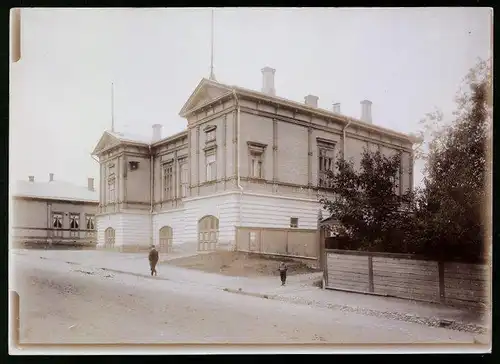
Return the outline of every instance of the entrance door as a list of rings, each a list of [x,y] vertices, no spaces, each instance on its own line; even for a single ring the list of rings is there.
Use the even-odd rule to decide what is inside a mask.
[[[163,253],[170,253],[172,252],[173,232],[172,228],[168,226],[165,226],[160,229],[159,234],[159,251]]]
[[[198,235],[199,233],[198,242],[198,250],[205,251],[211,250],[211,251],[215,250],[217,245],[219,232],[219,220],[214,216],[208,215],[199,220],[198,227]]]
[[[105,230],[105,248],[113,248],[115,243],[115,230],[112,228],[110,227]]]

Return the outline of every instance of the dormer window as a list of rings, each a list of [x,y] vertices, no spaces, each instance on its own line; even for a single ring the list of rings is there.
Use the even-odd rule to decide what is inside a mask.
[[[216,125],[209,125],[204,128],[204,131],[206,135],[206,143],[212,142],[216,140]]]

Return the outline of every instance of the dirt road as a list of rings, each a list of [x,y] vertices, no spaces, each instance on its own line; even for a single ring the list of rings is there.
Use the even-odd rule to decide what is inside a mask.
[[[15,279],[11,288],[17,290],[20,296],[20,339],[22,343],[319,343],[323,342],[336,343],[473,343],[473,336],[467,333],[367,316],[228,293],[209,287],[205,288],[169,281],[113,273],[60,262],[17,256],[15,260]]]

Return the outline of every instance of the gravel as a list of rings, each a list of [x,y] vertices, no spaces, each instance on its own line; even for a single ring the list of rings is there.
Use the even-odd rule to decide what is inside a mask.
[[[295,297],[297,296],[288,297],[276,295],[268,298],[276,299],[280,301],[287,302],[310,305],[325,308],[338,310],[345,312],[354,313],[369,316],[389,319],[424,325],[431,327],[445,327],[452,330],[467,332],[475,334],[484,334],[488,333],[488,329],[477,325],[457,322],[453,321],[445,324],[442,319],[434,318],[426,318],[415,315],[395,312],[373,310],[367,308],[325,303],[320,301],[304,299],[303,297]]]

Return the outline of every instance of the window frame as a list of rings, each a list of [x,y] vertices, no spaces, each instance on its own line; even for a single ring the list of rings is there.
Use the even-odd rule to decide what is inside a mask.
[[[328,181],[327,176],[328,171],[335,172],[336,150],[336,143],[333,141],[317,138],[317,164],[318,168],[317,177],[317,187],[322,188],[331,188],[331,182]]]
[[[175,188],[174,179],[174,164],[172,159],[163,163],[162,164],[162,198],[165,202],[165,200],[170,200],[174,198],[174,186]]]
[[[298,228],[299,224],[299,218],[297,217],[290,217],[290,228]]]

